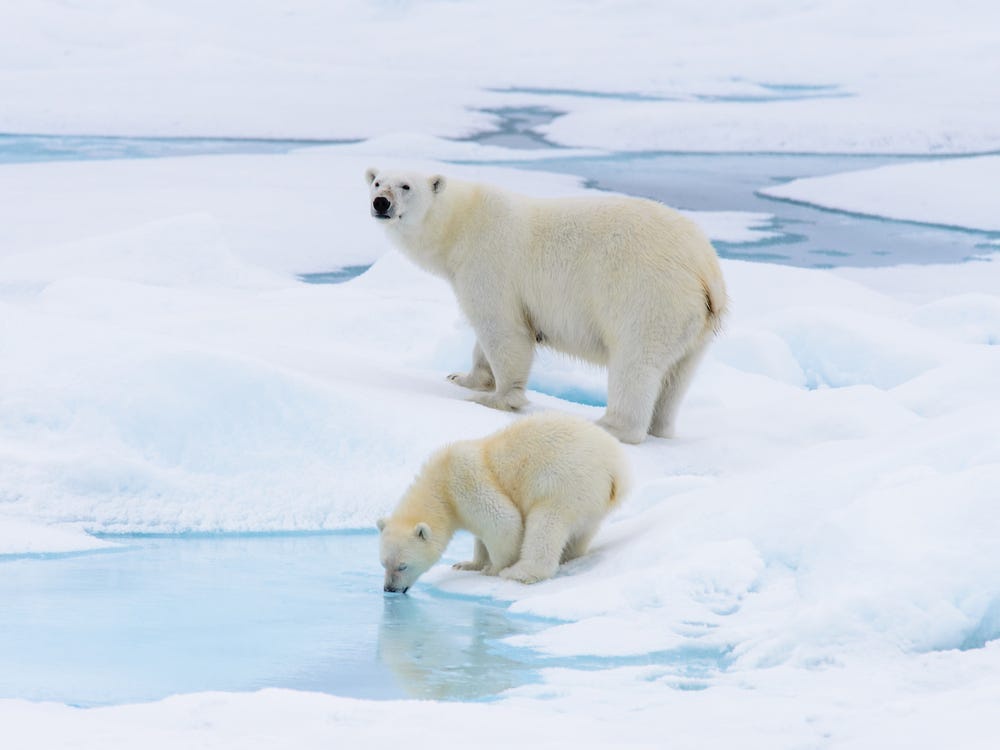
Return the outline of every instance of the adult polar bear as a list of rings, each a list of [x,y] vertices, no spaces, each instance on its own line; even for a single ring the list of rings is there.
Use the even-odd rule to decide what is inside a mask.
[[[654,201],[625,197],[529,198],[487,185],[414,173],[367,170],[371,212],[403,252],[421,267],[448,280],[477,335],[471,372],[448,376],[457,384],[484,392],[475,400],[494,409],[515,410],[527,404],[524,392],[537,343],[609,368],[608,407],[599,424],[624,442],[639,443],[649,434],[669,438],[673,433],[677,408],[704,351],[720,324],[727,300],[718,259],[711,244],[695,224],[677,212]]]

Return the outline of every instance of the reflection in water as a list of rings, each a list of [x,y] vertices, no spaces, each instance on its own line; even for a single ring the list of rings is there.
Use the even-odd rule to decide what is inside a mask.
[[[151,536],[117,537],[114,552],[53,557],[39,555],[0,559],[0,698],[22,698],[94,706],[160,699],[172,694],[210,690],[239,691],[278,687],[369,699],[416,697],[481,699],[534,679],[538,656],[500,643],[508,635],[537,631],[547,622],[511,616],[492,600],[441,595],[386,598],[382,592],[382,571],[377,562],[378,536],[371,533]]]
[[[467,700],[488,697],[531,680],[530,654],[502,645],[500,639],[541,628],[530,620],[514,620],[498,607],[484,604],[472,604],[462,610],[468,618],[457,622],[454,617],[458,610],[439,601],[421,601],[408,596],[386,596],[378,638],[378,657],[393,673],[400,686],[410,697],[428,699]]]

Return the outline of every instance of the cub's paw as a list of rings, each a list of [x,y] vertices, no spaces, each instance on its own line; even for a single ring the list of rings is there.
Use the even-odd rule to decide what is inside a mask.
[[[466,561],[453,564],[453,569],[460,570],[477,571],[482,570],[486,567],[487,563],[479,563],[475,561]]]
[[[446,377],[449,381],[466,388],[474,390],[492,390],[495,386],[492,378],[479,375],[473,372],[465,374],[461,373],[451,373]]]
[[[528,401],[523,392],[518,390],[509,392],[505,394],[490,393],[475,397],[473,400],[485,406],[504,411],[515,411],[527,405]]]
[[[504,569],[499,572],[499,577],[520,582],[520,583],[529,584],[535,583],[550,577],[543,572],[529,568],[518,563]]]

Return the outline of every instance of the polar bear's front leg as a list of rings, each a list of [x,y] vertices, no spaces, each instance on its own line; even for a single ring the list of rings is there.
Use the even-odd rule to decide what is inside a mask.
[[[516,327],[512,326],[497,329],[494,322],[481,328],[477,326],[477,333],[480,345],[494,376],[495,384],[494,391],[475,397],[475,401],[489,407],[507,411],[520,409],[528,403],[525,390],[534,354],[535,338],[525,326]]]
[[[474,348],[472,369],[468,374],[454,373],[447,376],[449,380],[461,386],[475,390],[493,391],[495,384],[494,375],[489,363],[481,347],[477,341]]]
[[[488,551],[482,540],[477,537],[475,540],[475,548],[473,560],[454,564],[453,567],[458,570],[463,570],[480,571],[490,565],[490,559]]]

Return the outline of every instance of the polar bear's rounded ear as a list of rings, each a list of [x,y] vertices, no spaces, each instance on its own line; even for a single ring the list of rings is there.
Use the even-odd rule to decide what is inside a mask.
[[[429,183],[433,193],[439,193],[443,191],[446,185],[446,179],[441,175],[435,175],[429,178]]]
[[[431,534],[431,530],[427,523],[420,522],[414,528],[414,535],[426,541],[430,539]]]
[[[386,518],[382,517],[377,519],[376,524],[377,529],[381,533],[384,529],[387,523]]]
[[[365,174],[367,183],[370,185],[374,182],[378,174],[378,169],[371,167],[366,170]]]

